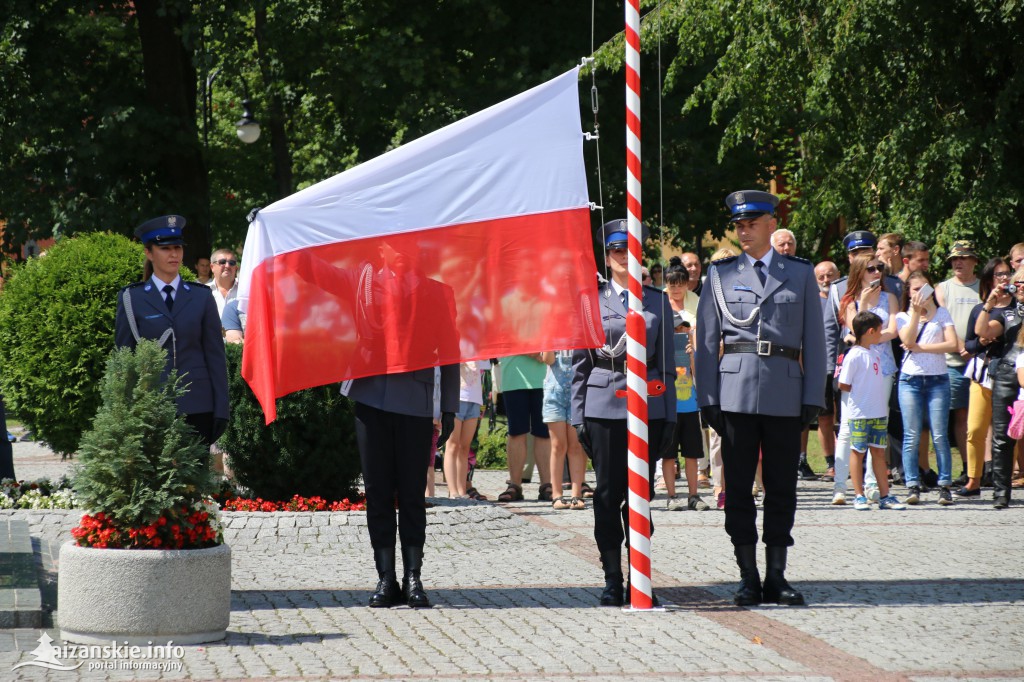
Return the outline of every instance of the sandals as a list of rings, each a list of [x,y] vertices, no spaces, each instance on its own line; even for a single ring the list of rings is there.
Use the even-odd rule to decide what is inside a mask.
[[[540,485],[538,493],[538,501],[552,501],[553,497],[553,488],[550,483],[547,483]]]
[[[593,488],[588,484],[584,482],[581,487],[582,493],[583,498],[593,498],[595,492]]]
[[[480,493],[473,486],[467,490],[466,496],[470,499],[478,501],[488,501],[488,497]]]
[[[584,510],[587,508],[584,500],[577,497],[573,497],[569,503],[569,508],[573,510]]]
[[[571,502],[565,497],[560,497],[552,502],[552,508],[556,510],[565,510],[571,508]]]
[[[513,502],[523,500],[522,486],[509,481],[507,489],[497,497],[497,501],[502,502]]]

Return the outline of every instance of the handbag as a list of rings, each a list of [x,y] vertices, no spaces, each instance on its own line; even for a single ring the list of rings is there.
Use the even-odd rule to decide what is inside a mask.
[[[1014,440],[1020,440],[1024,435],[1024,400],[1017,399],[1012,405],[1007,407],[1011,417],[1007,431],[1007,435]]]

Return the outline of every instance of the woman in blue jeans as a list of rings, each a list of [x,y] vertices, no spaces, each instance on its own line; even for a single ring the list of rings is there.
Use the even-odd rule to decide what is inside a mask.
[[[921,436],[924,411],[928,411],[930,425],[938,466],[939,504],[950,505],[954,503],[950,492],[952,461],[947,431],[950,400],[950,386],[944,354],[958,351],[958,342],[952,318],[946,309],[938,305],[928,275],[921,271],[915,271],[909,275],[903,296],[902,312],[897,315],[897,329],[906,352],[904,356],[899,383],[898,394],[904,429],[903,462],[908,493],[906,499],[907,505],[920,503],[921,490],[918,460],[918,447]]]

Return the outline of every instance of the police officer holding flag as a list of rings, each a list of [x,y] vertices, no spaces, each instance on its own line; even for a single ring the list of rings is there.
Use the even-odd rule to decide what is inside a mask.
[[[743,191],[731,193],[725,201],[744,254],[712,263],[697,312],[696,385],[702,417],[721,436],[725,479],[728,483],[726,502],[726,530],[732,541],[742,580],[734,602],[743,606],[765,602],[802,606],[805,597],[788,584],[784,576],[796,505],[796,486],[801,432],[824,405],[825,345],[821,306],[812,266],[808,261],[773,251],[770,240],[778,225],[774,215],[779,199],[763,191]],[[763,537],[766,548],[766,576],[762,586],[756,560],[756,506],[751,492],[759,457],[763,457],[764,508]]]

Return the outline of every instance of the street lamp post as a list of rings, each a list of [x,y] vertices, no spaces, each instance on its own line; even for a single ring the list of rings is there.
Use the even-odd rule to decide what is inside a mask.
[[[236,122],[236,133],[239,140],[246,144],[251,144],[257,141],[261,134],[261,127],[253,112],[252,105],[245,80],[241,78],[243,93],[243,114],[241,119]],[[219,67],[208,73],[205,79],[205,86],[203,94],[203,110],[202,114],[204,154],[205,160],[209,160],[209,130],[213,124],[212,105],[213,85],[215,80],[221,71]],[[210,190],[208,185],[207,207],[208,211],[206,229],[208,242],[212,247],[212,200]],[[207,172],[209,178],[209,168]]]

